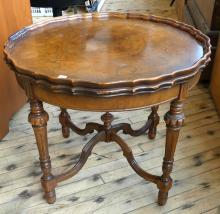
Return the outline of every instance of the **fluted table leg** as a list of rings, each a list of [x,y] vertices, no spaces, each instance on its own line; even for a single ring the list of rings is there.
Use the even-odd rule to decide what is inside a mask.
[[[158,185],[159,191],[158,200],[158,204],[161,205],[165,205],[167,201],[169,188],[170,189],[172,186],[172,180],[170,176],[173,167],[174,155],[179,134],[179,132],[183,124],[184,120],[184,114],[182,113],[182,109],[183,105],[181,101],[176,100],[172,102],[171,101],[171,106],[169,111],[167,112],[165,116],[165,120],[167,128],[166,135],[166,139],[165,154],[162,168],[163,172],[160,181]]]
[[[35,99],[30,101],[31,113],[30,111],[29,117],[29,121],[32,125],[35,135],[39,153],[40,158],[40,163],[43,174],[41,178],[41,180],[42,186],[45,192],[45,197],[48,203],[54,203],[56,199],[55,190],[56,182],[52,173],[51,172],[51,163],[48,149],[47,130],[47,122],[49,118],[48,114],[44,111],[42,102],[38,100]]]

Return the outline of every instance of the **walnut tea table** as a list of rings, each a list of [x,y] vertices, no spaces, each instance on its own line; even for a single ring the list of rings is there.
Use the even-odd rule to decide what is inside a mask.
[[[17,79],[29,98],[31,110],[29,116],[29,121],[32,125],[34,131],[39,152],[41,169],[43,173],[41,180],[47,202],[54,203],[56,199],[55,190],[57,184],[77,174],[85,164],[95,145],[100,141],[115,142],[121,147],[123,154],[135,172],[146,180],[155,183],[159,189],[158,204],[164,206],[168,197],[168,192],[173,184],[170,175],[172,170],[175,150],[180,129],[184,121],[184,115],[182,111],[183,101],[187,96],[187,92],[198,82],[202,70],[210,60],[211,49],[209,38],[191,26],[173,20],[140,14],[110,13],[97,14],[76,15],[69,17],[63,17],[40,23],[27,27],[11,36],[5,46],[4,52],[6,61],[16,75]],[[47,128],[48,115],[43,106],[43,102],[61,107],[61,112],[59,118],[62,128],[63,137],[68,138],[70,133],[70,129],[80,135],[90,134],[96,131],[97,133],[86,145],[82,150],[81,156],[75,166],[59,175],[53,175],[51,168],[51,164],[48,147]],[[118,134],[119,130],[132,136],[138,136],[147,132],[149,139],[155,139],[159,117],[157,111],[160,103],[171,102],[170,109],[164,116],[167,128],[166,135],[165,153],[162,168],[163,174],[159,176],[150,174],[142,169],[135,160],[131,149]],[[138,130],[133,130],[130,124],[123,123],[112,125],[113,115],[109,112],[139,109],[151,107],[152,111],[145,125]],[[92,123],[86,124],[85,128],[81,129],[72,122],[66,109],[106,112],[100,117],[104,124]]]

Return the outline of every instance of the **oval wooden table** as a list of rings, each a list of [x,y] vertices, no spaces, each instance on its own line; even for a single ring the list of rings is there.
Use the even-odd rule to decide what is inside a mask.
[[[59,182],[63,181],[75,175],[84,165],[96,144],[101,141],[110,142],[116,142],[121,148],[125,157],[135,172],[146,180],[155,183],[159,189],[158,204],[163,205],[167,202],[168,192],[172,185],[171,173],[174,159],[173,159],[180,129],[184,121],[184,115],[182,111],[182,102],[186,97],[189,90],[198,82],[201,71],[210,60],[210,41],[205,35],[191,26],[168,19],[138,14],[109,13],[111,14],[91,14],[57,18],[47,22],[39,23],[23,29],[10,37],[5,47],[5,55],[6,61],[14,71],[20,84],[26,92],[30,101],[31,111],[29,115],[29,121],[33,127],[39,152],[41,168],[43,173],[41,180],[47,202],[54,203],[56,199],[55,188]],[[47,129],[48,114],[43,108],[43,102],[61,107],[60,120],[63,136],[67,139],[70,129],[80,135],[85,135],[96,131],[97,133],[87,144],[83,149],[80,158],[73,168],[59,175],[53,175],[51,169],[51,163],[48,150]],[[119,130],[132,136],[138,136],[147,132],[150,139],[155,139],[159,117],[157,113],[159,104],[170,101],[171,103],[170,109],[165,116],[166,127],[167,125],[165,152],[161,176],[152,175],[143,170],[135,160],[130,148],[118,134]],[[145,125],[140,130],[133,130],[129,124],[124,123],[112,125],[113,117],[111,112],[137,109],[151,107],[152,111]],[[101,118],[104,124],[88,123],[84,129],[80,129],[72,122],[66,109],[71,109],[106,112]]]

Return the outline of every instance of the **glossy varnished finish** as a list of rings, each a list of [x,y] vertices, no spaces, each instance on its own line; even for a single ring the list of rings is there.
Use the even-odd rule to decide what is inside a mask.
[[[48,76],[54,79],[66,79],[76,83],[78,81],[89,82],[96,84],[112,84],[119,81],[136,81],[140,79],[144,79],[148,80],[158,78],[158,76],[167,76],[171,74],[175,71],[191,67],[195,63],[203,56],[203,47],[195,39],[190,37],[190,35],[168,25],[154,23],[153,21],[147,21],[136,19],[128,19],[112,18],[108,19],[96,19],[93,21],[86,19],[82,21],[77,20],[70,20],[66,22],[51,23],[32,31],[26,33],[25,39],[20,40],[9,56],[17,67],[33,72],[36,75]],[[178,58],[174,57],[178,53]],[[185,53],[187,49],[188,54]]]
[[[210,43],[208,38],[192,27],[172,20],[137,14],[98,14],[55,19],[51,21],[31,26],[10,37],[5,49],[6,61],[15,72],[18,80],[30,99],[31,109],[29,120],[33,127],[38,147],[43,175],[41,181],[48,203],[54,203],[56,198],[55,193],[55,188],[59,182],[63,181],[77,174],[85,164],[95,145],[103,141],[107,143],[114,142],[120,146],[124,155],[135,172],[146,180],[155,183],[159,189],[158,204],[164,206],[168,197],[168,192],[172,185],[171,175],[176,146],[180,129],[183,124],[184,118],[182,111],[182,102],[186,97],[189,90],[198,82],[202,69],[209,62],[210,52]],[[70,133],[70,129],[80,135],[84,135],[96,132],[98,133],[85,145],[78,161],[72,168],[58,175],[52,175],[49,153],[46,128],[48,119],[48,115],[43,108],[42,101],[61,107],[59,119],[61,124],[63,137],[68,138]],[[165,153],[163,164],[163,172],[162,176],[153,175],[143,170],[136,161],[131,149],[118,134],[119,130],[132,136],[138,136],[147,132],[150,139],[155,139],[159,117],[157,113],[159,104],[171,101],[171,107],[165,117],[167,127]],[[137,130],[132,129],[129,123],[112,124],[114,117],[110,112],[144,108],[151,107],[152,111],[143,127]],[[84,129],[77,127],[72,121],[66,109],[73,109],[93,111],[105,111],[101,118],[103,124],[95,123],[87,123]]]
[[[89,95],[110,96],[122,94],[133,94],[149,92],[168,87],[180,82],[188,79],[200,69],[207,61],[209,57],[209,43],[208,38],[192,27],[167,19],[161,19],[156,17],[134,14],[111,14],[78,15],[68,18],[60,18],[50,21],[32,26],[23,30],[10,38],[5,51],[6,56],[14,66],[18,69],[21,74],[26,74],[37,79],[38,83],[54,91],[58,91],[67,93]]]
[[[42,102],[34,99],[30,101],[30,103],[31,111],[29,115],[29,121],[32,125],[34,131],[39,152],[39,158],[41,167],[43,174],[41,178],[41,182],[43,187],[45,191],[45,196],[49,204],[50,203],[54,203],[55,201],[55,191],[54,189],[56,185],[56,182],[54,182],[54,177],[51,172],[51,163],[48,149],[47,128],[47,122],[49,118],[49,117],[46,111],[44,111]]]

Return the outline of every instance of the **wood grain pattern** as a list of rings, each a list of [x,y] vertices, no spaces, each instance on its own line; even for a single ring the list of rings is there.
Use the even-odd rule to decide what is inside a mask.
[[[187,81],[201,69],[210,59],[210,41],[205,35],[191,26],[169,19],[161,18],[142,14],[124,13],[102,13],[104,14],[77,15],[69,17],[64,17],[36,24],[25,29],[10,37],[9,42],[6,44],[5,53],[7,61],[21,74],[27,75],[34,79],[35,83],[55,92],[66,93],[77,95],[96,95],[104,97],[122,95],[133,95],[143,93],[151,93],[161,89],[168,88],[181,82]],[[22,50],[23,55],[17,54]],[[97,66],[92,66],[95,61]],[[47,42],[49,37],[51,42]],[[79,21],[84,24],[78,24]]]
[[[211,41],[212,47],[212,53],[211,58],[212,62],[209,65],[204,71],[201,78],[202,81],[209,81],[210,79],[213,67],[213,64],[215,56],[219,34],[220,25],[219,20],[219,14],[218,12],[220,8],[219,9],[220,1],[218,0],[212,0],[208,1],[202,0],[188,0],[190,1],[185,1],[185,3],[184,7],[179,7],[183,9],[182,10],[178,10],[178,13],[183,14],[183,18],[180,20],[182,21],[196,27],[197,29],[201,30],[204,34],[208,35]],[[180,3],[181,0],[179,0]]]
[[[0,159],[1,163],[0,174],[0,213],[13,213],[17,212],[38,214],[53,213],[67,213],[76,212],[80,214],[87,213],[130,213],[135,214],[173,212],[194,214],[204,212],[217,213],[220,204],[217,195],[220,185],[219,154],[220,125],[218,116],[207,89],[201,85],[197,85],[190,93],[189,97],[186,101],[184,110],[186,117],[185,124],[182,129],[177,147],[172,175],[174,182],[173,188],[170,190],[168,202],[165,207],[158,207],[155,199],[157,191],[155,186],[144,182],[137,176],[124,160],[116,144],[98,144],[81,173],[56,188],[59,195],[55,204],[47,205],[43,199],[39,184],[40,174],[39,165],[36,165],[38,151],[33,139],[33,134],[26,119],[29,106],[25,105],[20,112],[13,117],[11,124],[11,131],[0,145]],[[48,126],[49,143],[54,172],[62,171],[69,162],[73,154],[75,157],[85,143],[85,139],[71,133],[68,144],[67,140],[63,138],[58,121],[59,109],[45,103],[44,108],[50,115],[50,122]],[[130,145],[139,164],[148,171],[160,175],[164,143],[164,137],[166,130],[162,119],[158,129],[158,134],[154,142],[147,139],[146,135],[134,138],[125,135],[121,135]],[[132,127],[138,127],[145,123],[146,115],[146,110],[137,110],[139,111],[114,113],[114,117],[118,118],[116,122],[125,122],[129,119],[132,123]],[[98,113],[74,111],[69,111],[70,116],[80,126],[83,117],[86,123],[90,121],[100,122]],[[162,117],[169,108],[168,104],[162,104],[157,113]],[[6,170],[11,164],[11,171]]]
[[[184,21],[184,12],[185,4],[186,0],[176,0],[175,3],[176,12],[178,17],[179,22],[180,21]]]
[[[34,131],[39,152],[40,159],[40,163],[43,174],[41,178],[42,187],[44,188],[45,192],[45,197],[48,203],[54,203],[56,199],[55,190],[56,182],[54,182],[54,177],[52,173],[51,172],[51,164],[48,147],[47,130],[47,122],[49,119],[49,117],[46,111],[44,111],[42,102],[37,100],[32,100],[30,101],[31,111],[28,118],[29,121],[32,125]]]
[[[215,0],[206,1],[204,0],[198,0],[194,1],[196,2],[198,6],[201,11],[202,15],[203,14],[207,24],[208,24],[208,27],[211,28],[213,13],[214,8],[215,4]]]
[[[0,34],[0,74],[1,72],[0,79],[0,99],[5,102],[1,102],[0,113],[0,140],[8,133],[9,129],[9,121],[13,114],[24,104],[27,99],[23,91],[17,82],[14,74],[10,72],[8,68],[5,64],[3,58],[4,58],[3,51],[4,44],[7,40],[9,36],[24,27],[32,23],[30,7],[30,3],[29,0],[25,0],[21,1],[17,0],[2,0],[0,3],[0,29],[1,27]],[[10,97],[10,99],[7,98]]]
[[[211,93],[212,95],[217,109],[219,113],[220,111],[220,85],[219,81],[220,77],[220,41],[219,39],[218,46],[214,63],[213,71],[211,81],[210,87]]]
[[[158,197],[158,202],[161,206],[165,204],[166,204],[168,196],[168,192],[172,186],[173,181],[172,180],[170,176],[173,167],[174,155],[176,148],[177,143],[180,129],[183,125],[184,121],[184,115],[182,111],[183,105],[181,101],[179,100],[175,100],[171,102],[170,110],[165,116],[165,120],[167,128],[166,137],[165,154],[162,167],[163,173],[161,177],[161,183],[158,184],[159,189],[160,189]]]
[[[109,14],[94,14],[85,16],[79,15],[34,25],[25,29],[10,37],[5,49],[6,61],[16,74],[19,82],[23,87],[30,99],[31,112],[28,118],[34,130],[39,152],[41,169],[43,174],[41,180],[47,202],[54,203],[56,199],[55,188],[59,182],[64,181],[76,175],[84,166],[96,145],[101,142],[109,143],[114,142],[118,144],[131,167],[137,174],[146,180],[156,184],[159,190],[158,205],[166,205],[168,193],[172,185],[171,175],[175,151],[180,129],[183,124],[184,118],[182,111],[182,101],[186,99],[189,90],[197,83],[201,70],[210,61],[211,47],[209,39],[199,31],[187,25],[168,19],[140,14],[113,13]],[[89,32],[94,30],[98,39],[92,40],[94,47],[107,46],[102,53],[107,56],[104,64],[111,66],[111,59],[122,57],[122,62],[131,61],[137,56],[135,63],[140,69],[147,67],[148,71],[135,69],[132,74],[128,68],[121,74],[116,75],[115,70],[100,70],[100,63],[97,64],[95,74],[93,68],[83,73],[76,61],[72,60],[74,55],[79,62],[84,63],[82,55],[87,55],[88,50],[87,43],[82,41],[87,47],[80,49],[80,53],[73,55],[70,51],[65,52],[64,62],[71,62],[73,67],[68,66],[68,74],[64,79],[63,66],[59,67],[59,73],[55,70],[51,72],[59,58],[56,57],[60,54],[50,47],[65,45],[67,40],[61,36],[63,41],[52,38],[52,46],[47,46],[51,42],[45,42],[45,35],[51,35],[51,30],[57,36],[66,31],[67,27],[76,26],[73,32],[82,33],[83,29],[87,32],[86,37],[94,36]],[[51,171],[51,165],[47,135],[47,127],[48,115],[43,108],[42,101],[57,105],[62,109],[59,118],[62,128],[62,133],[65,138],[70,137],[69,128],[81,135],[92,134],[94,130],[98,132],[85,145],[80,153],[68,165],[73,167],[54,175]],[[162,175],[158,176],[143,169],[137,162],[130,147],[118,134],[120,130],[132,136],[139,136],[149,130],[148,138],[155,139],[158,123],[159,125],[158,104],[171,101],[170,110],[165,115],[165,120],[167,127],[165,153],[162,169]],[[129,123],[121,123],[113,125],[113,116],[109,111],[116,111],[138,109],[152,106],[150,115],[144,126],[137,130],[133,129]],[[66,110],[69,106],[71,109],[88,110],[84,105],[86,102],[90,111],[99,111],[108,109],[101,117],[102,124],[98,123],[86,123],[84,130],[72,123]],[[153,67],[150,61],[141,55],[148,50],[157,52],[156,58],[161,57],[167,60],[165,65],[162,60]],[[28,69],[29,61],[15,56],[16,51],[22,47],[24,56],[33,55],[35,60],[30,63],[34,66],[38,65],[39,73],[32,67]],[[171,38],[181,38],[182,42],[175,50],[169,51]],[[148,40],[146,50],[138,51],[144,47],[139,45],[140,35],[147,32],[144,38]],[[137,32],[132,28],[134,24],[141,28],[141,34]],[[79,32],[75,20],[82,21]],[[94,63],[93,55],[87,61]],[[164,50],[163,44],[170,44]],[[172,58],[170,67],[168,58]],[[34,46],[38,51],[32,52]],[[147,36],[150,32],[154,32],[151,36]],[[165,39],[161,39],[161,35],[165,35]],[[97,202],[103,199],[98,197]],[[134,31],[129,34],[129,29]],[[46,46],[45,52],[42,45]],[[59,76],[54,79],[54,74]],[[178,62],[178,66],[172,64]],[[145,30],[146,25],[150,28]],[[171,53],[176,53],[173,57]],[[49,60],[55,62],[51,64]],[[185,55],[187,50],[189,54]],[[146,98],[146,101],[141,98]]]
[[[171,0],[149,0],[145,1],[141,0],[137,0],[134,2],[131,0],[105,0],[105,3],[101,9],[101,12],[124,12],[139,13],[143,13],[151,15],[155,15],[168,18],[172,18],[176,20],[177,20],[177,15],[174,7],[170,7]]]

